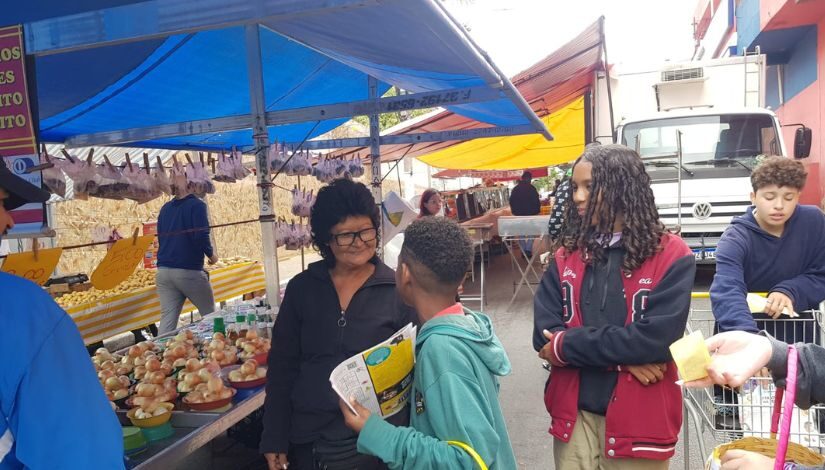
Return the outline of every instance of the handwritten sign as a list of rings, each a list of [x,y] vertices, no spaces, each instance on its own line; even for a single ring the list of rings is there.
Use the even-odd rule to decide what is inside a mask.
[[[33,252],[16,253],[8,255],[0,270],[4,272],[25,278],[39,285],[43,285],[49,278],[53,272],[62,254],[63,248],[39,249],[36,259]]]
[[[149,246],[154,241],[154,236],[149,235],[136,238],[128,238],[119,240],[114,244],[105,257],[92,274],[91,282],[94,287],[100,290],[112,289],[125,280],[131,275],[142,260]]]
[[[22,26],[16,26],[0,28],[0,157],[23,155],[36,155],[37,151],[27,84]]]

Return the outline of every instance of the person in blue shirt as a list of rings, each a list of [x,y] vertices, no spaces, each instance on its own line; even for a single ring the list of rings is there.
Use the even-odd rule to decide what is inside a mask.
[[[712,308],[718,331],[743,331],[755,333],[763,329],[780,340],[787,342],[818,342],[820,333],[810,311],[818,308],[821,301],[825,300],[825,217],[818,207],[797,204],[807,176],[804,166],[800,162],[782,157],[770,157],[761,163],[751,175],[753,205],[741,216],[735,217],[722,236],[716,251],[716,271],[710,290]],[[767,305],[763,313],[751,313],[746,298],[748,292],[768,292]],[[735,408],[725,406],[718,409],[717,422],[724,421],[720,426],[739,428]],[[786,310],[801,315],[797,321],[781,314]],[[729,403],[734,397],[724,398],[724,403]],[[718,388],[715,395],[724,397]]]
[[[38,286],[25,279],[0,272],[0,353],[3,363],[0,373],[0,470],[21,469],[124,469],[123,437],[119,423],[99,383],[79,332],[73,320]],[[0,157],[0,239],[14,224],[9,211],[29,202],[45,202],[50,195],[11,173]]]
[[[215,303],[208,275],[204,270],[204,257],[208,258],[210,264],[216,263],[218,259],[214,252],[210,237],[209,223],[206,203],[193,194],[178,195],[163,206],[160,212],[157,225],[159,246],[158,255],[157,290],[160,298],[161,316],[159,334],[167,333],[176,329],[184,302],[189,299],[202,316],[213,312]]]

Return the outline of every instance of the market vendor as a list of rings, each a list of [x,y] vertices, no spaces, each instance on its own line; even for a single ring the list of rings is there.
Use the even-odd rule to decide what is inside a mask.
[[[211,241],[206,203],[195,194],[179,194],[161,208],[157,224],[159,248],[158,253],[157,291],[160,299],[161,315],[159,334],[165,334],[178,328],[178,319],[187,298],[197,308],[201,316],[214,312],[215,303],[212,288],[208,275],[204,268],[204,258],[207,258],[210,264],[215,264],[218,260]]]
[[[0,469],[34,468],[124,468],[122,433],[117,419],[99,383],[75,323],[51,298],[43,289],[25,279],[0,272],[0,317],[4,326],[0,331],[0,356],[3,360],[0,376]],[[45,202],[50,195],[11,173],[0,157],[0,239],[14,224],[9,211],[29,202]]]
[[[357,435],[345,426],[338,404],[339,400],[329,383],[329,375],[338,364],[386,339],[410,322],[418,323],[416,314],[399,301],[395,284],[395,273],[375,256],[378,243],[379,211],[367,186],[342,178],[319,190],[310,218],[313,243],[324,259],[312,264],[288,283],[272,334],[272,348],[269,355],[263,435],[259,449],[266,457],[270,469],[300,470],[322,468],[335,462],[336,468],[381,469],[386,468],[380,460],[356,453]],[[404,410],[389,418],[394,425],[406,425],[410,414]]]

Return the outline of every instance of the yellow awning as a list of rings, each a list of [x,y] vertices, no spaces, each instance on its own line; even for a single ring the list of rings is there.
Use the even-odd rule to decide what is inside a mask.
[[[434,167],[446,169],[501,170],[515,170],[551,166],[571,162],[583,152],[585,143],[584,134],[584,98],[580,97],[556,112],[541,118],[556,140],[548,141],[538,134],[476,139],[443,149],[417,158]]]

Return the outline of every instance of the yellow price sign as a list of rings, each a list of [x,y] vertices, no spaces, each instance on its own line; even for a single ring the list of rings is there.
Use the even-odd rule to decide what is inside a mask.
[[[1,271],[14,275],[25,278],[41,286],[46,283],[53,272],[62,254],[63,248],[54,248],[50,249],[39,249],[36,257],[34,252],[26,252],[9,254],[2,266]]]
[[[113,288],[128,278],[142,260],[149,246],[154,241],[154,234],[135,238],[119,239],[108,252],[103,260],[93,272],[90,280],[93,286],[100,290],[107,290]]]

